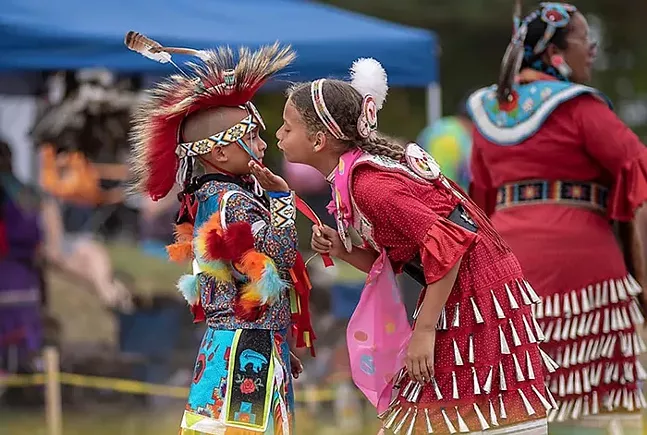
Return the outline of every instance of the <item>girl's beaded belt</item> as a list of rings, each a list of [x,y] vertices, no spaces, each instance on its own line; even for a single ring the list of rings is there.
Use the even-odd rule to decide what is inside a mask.
[[[497,192],[496,211],[515,206],[535,204],[561,204],[587,208],[606,214],[608,189],[600,184],[589,182],[563,181],[530,180],[514,183],[506,184],[500,187]]]

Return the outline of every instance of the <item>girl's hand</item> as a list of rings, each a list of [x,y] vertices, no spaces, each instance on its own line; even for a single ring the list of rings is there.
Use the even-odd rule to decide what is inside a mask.
[[[269,192],[289,192],[290,190],[289,186],[285,180],[265,167],[261,167],[256,161],[249,161],[249,167],[251,172],[257,180],[263,189]]]
[[[434,354],[436,333],[435,329],[415,328],[408,346],[405,362],[409,376],[419,382],[424,383],[429,382],[434,374]]]
[[[346,252],[345,248],[336,230],[326,225],[318,226],[320,225],[315,225],[311,228],[313,232],[311,240],[311,246],[312,250],[320,254],[328,254],[339,258],[345,254]]]

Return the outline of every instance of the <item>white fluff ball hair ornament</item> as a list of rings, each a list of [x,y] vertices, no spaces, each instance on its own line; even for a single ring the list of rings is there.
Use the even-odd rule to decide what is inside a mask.
[[[387,77],[386,71],[378,61],[372,58],[360,58],[354,62],[350,70],[351,80],[351,85],[362,94],[363,97],[369,94],[373,96],[378,110],[380,110],[385,102],[388,90]]]

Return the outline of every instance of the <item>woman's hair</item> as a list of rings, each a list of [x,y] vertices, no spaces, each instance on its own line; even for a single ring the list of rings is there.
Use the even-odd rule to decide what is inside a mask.
[[[358,132],[357,125],[362,109],[363,97],[351,84],[340,80],[324,80],[322,88],[325,103],[328,110],[344,134],[350,140],[340,140],[348,148],[355,146],[370,154],[384,156],[400,161],[404,155],[404,146],[393,139],[373,131],[368,138],[361,137]],[[309,132],[314,135],[319,130],[331,135],[326,126],[322,123],[315,110],[311,95],[311,82],[295,84],[287,90],[288,99],[295,107],[301,115]]]
[[[559,4],[548,3],[528,15],[516,28],[512,39],[506,50],[502,63],[497,86],[497,98],[500,104],[510,100],[514,81],[520,69],[528,68],[545,73],[563,81],[568,80],[555,67],[545,62],[542,57],[547,47],[552,44],[561,49],[567,49],[567,36],[571,29],[570,20],[578,12],[574,6],[564,3]],[[544,13],[558,20],[568,14],[568,24],[563,27],[555,27],[554,32],[548,41],[544,40],[549,24],[541,17]],[[539,46],[539,53],[534,52]]]
[[[527,33],[524,43],[524,56],[522,64],[522,68],[527,68],[540,69],[543,65],[541,58],[545,50],[537,54],[534,54],[534,49],[542,38],[548,25],[541,17],[541,9],[530,14],[526,19]],[[554,34],[546,45],[553,44],[564,51],[568,44],[566,39],[568,34],[571,30],[571,25],[556,29]],[[571,19],[577,11],[569,12]]]

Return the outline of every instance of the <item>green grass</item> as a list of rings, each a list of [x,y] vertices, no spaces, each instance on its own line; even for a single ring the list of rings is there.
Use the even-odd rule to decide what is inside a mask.
[[[177,435],[183,407],[179,405],[172,408],[163,408],[147,411],[128,411],[93,407],[93,410],[81,411],[64,408],[63,423],[63,435]],[[45,416],[44,410],[14,412],[0,411],[0,434],[5,435],[47,435]],[[297,411],[297,433],[315,435],[351,435],[349,432],[343,432],[332,424],[323,424],[305,411]],[[362,433],[353,433],[352,435],[373,435],[378,431],[377,425],[372,425]]]

